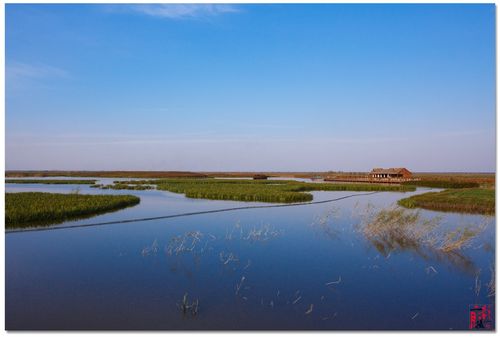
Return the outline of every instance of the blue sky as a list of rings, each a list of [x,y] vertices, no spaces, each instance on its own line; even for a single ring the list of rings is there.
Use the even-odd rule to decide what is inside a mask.
[[[6,5],[6,169],[166,170],[279,171],[322,171],[327,170],[366,171],[374,167],[406,167],[415,171],[495,171],[495,5],[87,5],[16,5]]]

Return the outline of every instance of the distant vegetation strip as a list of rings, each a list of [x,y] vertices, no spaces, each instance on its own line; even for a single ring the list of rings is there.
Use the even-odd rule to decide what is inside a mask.
[[[141,201],[138,197],[130,195],[93,195],[71,194],[63,194],[32,192],[25,192],[21,193],[6,193],[5,198],[5,220],[6,228],[19,228],[41,226],[47,226],[69,220],[73,220],[81,218],[85,218],[135,205]]]
[[[20,177],[18,178],[27,177],[90,177],[113,178],[180,178],[187,177],[185,178],[207,177],[207,175],[201,173],[182,171],[6,171],[6,177]]]
[[[405,185],[409,185],[421,187],[440,188],[452,189],[471,188],[477,188],[481,185],[477,182],[465,181],[443,180],[419,180],[417,181],[411,181],[403,183]]]
[[[491,187],[495,185],[495,173],[418,173],[413,176],[423,181],[447,181],[455,183],[468,182],[476,183],[482,186],[486,186]]]
[[[491,215],[495,213],[495,189],[486,189],[474,188],[472,189],[460,189],[446,190],[439,192],[431,192],[422,194],[399,200],[398,204],[404,207],[411,208],[422,208],[432,210],[450,212],[455,212]]]
[[[127,184],[117,183],[116,183],[108,185],[96,184],[89,186],[92,188],[108,189],[119,190],[147,190],[154,189],[154,187],[150,185],[143,185],[137,184],[133,185]]]
[[[286,203],[299,202],[305,202],[313,200],[313,195],[305,192],[316,191],[395,191],[399,192],[406,191],[414,191],[415,187],[411,186],[370,184],[354,184],[348,183],[344,184],[324,183],[307,183],[290,180],[255,180],[233,179],[161,179],[154,180],[123,181],[122,184],[151,184],[156,185],[158,190],[165,190],[176,193],[181,193],[190,198],[195,198],[221,200],[250,201]]]
[[[65,179],[53,179],[55,180],[47,179],[6,179],[5,183],[24,184],[87,184],[91,185],[96,183],[96,180],[87,180]]]
[[[323,178],[331,176],[335,176],[340,178],[357,176],[362,177],[366,176],[369,172],[347,172],[337,171],[315,172],[199,172],[177,171],[11,171],[6,171],[6,177],[55,177],[59,176],[78,177],[94,177],[117,178],[141,178],[145,179],[160,178],[198,178],[221,177],[235,178],[248,177],[252,178],[255,174],[262,174],[270,177],[319,178]],[[456,172],[430,173],[414,172],[413,177],[425,181],[436,180],[440,181],[471,182],[477,183],[483,186],[491,186],[495,185],[495,173],[462,173]]]

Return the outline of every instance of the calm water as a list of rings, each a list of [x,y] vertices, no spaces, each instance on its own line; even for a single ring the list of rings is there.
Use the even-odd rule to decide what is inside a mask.
[[[489,217],[487,229],[475,239],[470,247],[459,254],[445,255],[411,249],[394,251],[383,256],[357,229],[361,212],[369,203],[379,207],[391,206],[399,199],[410,194],[384,192],[368,196],[361,196],[330,203],[295,207],[243,210],[173,219],[6,235],[6,326],[7,330],[24,329],[353,329],[468,329],[468,305],[492,303],[486,284],[491,280],[490,266],[494,263],[495,236],[494,219]],[[135,194],[141,197],[140,205],[113,213],[60,225],[156,216],[245,205],[250,203],[188,199],[181,195],[162,191],[111,191],[73,185],[6,184],[7,192],[36,191],[69,192],[79,186],[81,193]],[[484,217],[423,211],[425,217],[443,216],[442,230],[485,222]],[[178,307],[187,292],[189,301],[199,300],[198,315],[182,314]],[[357,193],[353,192],[314,192],[314,200],[330,199]],[[117,179],[99,179],[106,183]],[[478,295],[476,282],[481,285]]]

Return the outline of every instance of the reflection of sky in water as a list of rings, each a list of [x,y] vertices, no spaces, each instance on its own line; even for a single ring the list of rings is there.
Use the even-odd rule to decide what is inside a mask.
[[[456,255],[440,255],[426,249],[395,251],[385,257],[356,230],[360,211],[369,203],[381,208],[392,205],[405,194],[385,192],[324,204],[295,207],[245,210],[172,219],[94,227],[6,235],[6,324],[8,329],[134,329],[447,329],[467,329],[468,304],[489,302],[486,285],[490,280],[490,266],[494,260],[494,218],[489,218],[489,227],[473,241],[471,247]],[[81,193],[113,193],[134,194],[141,197],[140,205],[117,212],[63,224],[88,223],[247,205],[241,202],[186,199],[182,195],[159,191],[123,191],[101,190],[80,186]],[[443,216],[442,228],[451,228],[484,221],[481,216],[421,211],[423,217]],[[192,251],[184,249],[177,254],[167,252],[172,239],[196,230],[202,234]],[[69,192],[77,185],[7,185],[7,191],[36,191]],[[182,316],[177,306],[186,292],[191,300],[200,299],[199,313],[196,317]],[[345,196],[356,192],[314,192],[315,201]],[[475,294],[476,276],[479,270],[480,294]],[[224,264],[230,253],[236,260]],[[237,294],[236,289],[244,275],[244,280]]]

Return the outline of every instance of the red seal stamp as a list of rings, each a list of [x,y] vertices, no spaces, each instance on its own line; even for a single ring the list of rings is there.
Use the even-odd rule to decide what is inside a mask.
[[[469,305],[469,330],[492,330],[492,323],[491,304],[475,304],[473,305]]]

